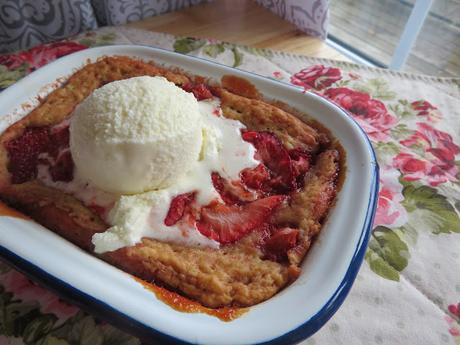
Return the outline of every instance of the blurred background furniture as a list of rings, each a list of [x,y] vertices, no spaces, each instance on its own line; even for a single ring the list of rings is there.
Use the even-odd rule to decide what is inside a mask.
[[[330,17],[328,31],[328,39],[333,46],[337,45],[353,52],[358,56],[378,67],[388,67],[392,69],[399,69],[409,72],[448,77],[455,77],[460,75],[460,0],[330,0]]]
[[[95,13],[97,19],[100,26],[104,26],[108,25],[113,26],[122,25],[131,22],[137,21],[145,18],[152,17],[165,13],[179,10],[185,7],[196,5],[203,2],[209,2],[213,0],[91,0]]]
[[[210,2],[210,0],[63,0],[56,1],[48,0],[0,0],[0,53],[11,52],[21,49],[27,49],[41,43],[62,39],[75,34],[103,26],[117,26],[145,19],[152,19],[159,15],[175,11],[202,3]],[[257,0],[257,3],[267,8],[274,13],[291,22],[308,35],[325,39],[327,34],[328,0],[287,0],[277,1]],[[201,26],[213,23],[218,24],[223,17],[233,19],[232,29],[240,32],[246,30],[240,24],[246,21],[243,17],[240,21],[236,16],[245,16],[249,10],[253,12],[257,5],[252,1],[221,1],[217,0],[214,4],[200,8],[192,12],[184,12],[179,21],[174,22],[174,27],[186,27],[193,30],[190,25],[197,13],[203,11],[201,18],[205,18],[206,22],[194,23]],[[258,11],[263,16],[256,22],[261,23],[260,19],[269,20],[265,23],[272,25],[271,31],[276,30],[283,25],[281,20],[274,21],[272,16],[268,16],[266,12]],[[213,10],[214,16],[207,16],[208,12]],[[184,35],[191,35],[191,31],[185,31]],[[251,35],[254,33],[246,31],[244,35]]]
[[[168,33],[179,36],[189,36],[205,38],[211,38],[223,41],[252,46],[258,48],[267,48],[316,57],[350,61],[346,56],[330,46],[318,37],[308,35],[299,30],[295,25],[275,15],[254,1],[248,0],[216,0],[210,3],[204,3],[196,6],[131,23],[126,26],[151,31]]]
[[[0,0],[0,53],[12,52],[17,50],[29,48],[41,43],[62,39],[81,32],[97,28],[98,24],[94,12],[92,5],[90,0],[61,0],[57,1],[45,0]]]

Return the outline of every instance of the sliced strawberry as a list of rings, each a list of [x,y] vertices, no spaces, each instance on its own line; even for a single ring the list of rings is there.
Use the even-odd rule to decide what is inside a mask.
[[[51,155],[56,158],[58,154],[60,149],[69,147],[69,142],[70,136],[69,127],[68,125],[66,126],[60,126],[54,127],[50,129],[50,144],[49,151],[50,155]]]
[[[246,130],[242,129],[241,131],[241,135],[242,139],[248,142],[253,143],[257,141],[259,136],[259,132],[255,131]]]
[[[271,237],[266,240],[263,248],[265,253],[268,258],[276,260],[280,260],[286,257],[287,251],[292,248],[297,244],[299,230],[297,229],[287,227],[279,230],[273,233]]]
[[[201,209],[201,218],[197,224],[197,228],[202,234],[223,244],[231,243],[237,241],[256,228],[267,222],[270,216],[277,207],[284,201],[286,197],[281,195],[277,195],[257,200],[243,206],[231,205],[227,205],[215,202]]]
[[[207,85],[206,85],[202,83],[198,84],[188,83],[182,86],[183,91],[192,92],[197,100],[200,101],[206,99],[212,98],[213,96]]]
[[[251,234],[251,235],[254,240],[253,244],[264,251],[265,249],[265,245],[266,241],[270,238],[274,230],[274,226],[273,225],[268,223],[264,223],[259,227],[253,230]]]
[[[99,217],[103,219],[106,213],[106,209],[102,206],[95,204],[91,204],[87,206],[96,214],[100,216]]]
[[[215,108],[214,110],[213,108],[212,114],[217,117],[220,117],[220,110],[219,108]]]
[[[69,146],[70,133],[69,129],[69,125],[65,125],[67,126],[62,126],[51,128],[50,132],[54,145],[61,147],[65,147]]]
[[[38,157],[40,153],[47,151],[50,143],[49,132],[48,127],[32,127],[25,129],[22,135],[5,143],[5,147],[8,152],[9,158],[8,170],[12,175],[12,183],[15,184],[23,183],[36,177],[37,171]]]
[[[228,181],[220,176],[220,174],[216,172],[212,172],[211,176],[214,187],[220,195],[222,199],[226,204],[233,205],[239,205],[256,200],[257,198],[257,193],[247,190],[241,181]]]
[[[270,173],[267,169],[264,164],[260,164],[255,168],[249,168],[245,169],[240,173],[242,182],[248,187],[257,190],[262,190],[264,185],[270,180]]]
[[[290,157],[288,152],[281,142],[273,133],[267,132],[244,131],[242,134],[243,139],[253,144],[257,151],[256,158],[262,161],[276,177],[270,181],[271,187],[278,192],[288,192],[292,190],[296,187],[295,181],[295,177]]]
[[[239,198],[226,190],[226,183],[225,179],[221,177],[219,173],[215,172],[214,171],[211,175],[213,185],[216,190],[220,195],[223,201],[227,204],[233,205],[234,204],[239,204],[240,202]]]
[[[164,220],[165,226],[172,226],[182,219],[186,210],[187,206],[188,206],[194,201],[196,192],[190,192],[178,195],[172,199],[168,212]]]
[[[289,154],[291,159],[291,163],[294,171],[294,174],[296,178],[301,177],[309,170],[310,166],[310,162],[311,158],[310,154],[300,149],[293,149],[288,152],[290,153]]]
[[[56,161],[50,168],[50,173],[53,181],[61,181],[68,182],[73,179],[74,165],[70,150],[68,150],[61,153],[56,160]]]

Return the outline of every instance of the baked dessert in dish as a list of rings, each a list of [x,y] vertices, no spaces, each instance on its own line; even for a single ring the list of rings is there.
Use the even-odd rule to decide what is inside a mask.
[[[319,125],[302,121],[283,106],[265,101],[251,85],[231,76],[224,77],[219,85],[209,84],[205,78],[191,76],[179,70],[168,69],[126,57],[107,57],[80,69],[61,87],[53,92],[25,117],[8,128],[0,137],[0,197],[6,202],[90,253],[144,280],[162,285],[212,308],[227,306],[251,306],[270,298],[298,277],[301,263],[334,203],[345,158],[338,143]]]

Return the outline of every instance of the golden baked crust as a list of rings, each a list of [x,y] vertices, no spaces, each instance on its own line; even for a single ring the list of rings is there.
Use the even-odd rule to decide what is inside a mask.
[[[300,272],[299,265],[307,252],[313,239],[321,229],[322,222],[332,205],[337,189],[336,183],[339,170],[340,153],[332,147],[327,136],[289,113],[260,99],[258,92],[229,77],[223,80],[222,87],[216,87],[212,90],[220,97],[224,116],[241,121],[250,130],[267,130],[276,134],[288,149],[299,148],[316,156],[313,166],[305,176],[303,188],[292,193],[290,203],[286,204],[273,215],[276,224],[299,228],[299,244],[288,251],[287,262],[279,262],[266,259],[258,245],[261,235],[258,231],[251,233],[236,243],[223,246],[219,249],[189,247],[145,238],[140,244],[100,255],[106,261],[149,282],[155,281],[197,300],[208,307],[235,306],[249,306],[268,299],[296,278]],[[91,240],[94,233],[105,231],[108,227],[97,215],[72,196],[46,186],[35,180],[19,184],[12,184],[8,166],[9,159],[5,144],[20,135],[28,127],[37,127],[57,124],[70,115],[76,105],[97,88],[111,81],[142,75],[161,75],[180,86],[191,81],[190,76],[124,57],[109,57],[86,66],[71,76],[65,85],[51,93],[42,103],[27,116],[8,128],[0,137],[0,195],[3,200],[27,214],[40,223],[87,251],[93,252]]]

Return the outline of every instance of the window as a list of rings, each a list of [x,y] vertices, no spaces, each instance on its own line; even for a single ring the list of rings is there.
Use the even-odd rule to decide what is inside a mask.
[[[460,76],[460,0],[384,0],[330,0],[330,16],[329,39],[377,66],[394,68],[410,72],[421,73],[442,76]]]

